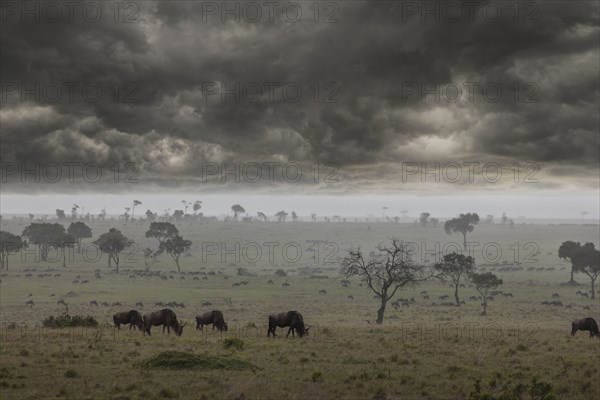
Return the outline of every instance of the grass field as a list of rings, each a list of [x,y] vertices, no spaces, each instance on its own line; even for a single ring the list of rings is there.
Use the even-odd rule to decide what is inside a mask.
[[[448,284],[436,280],[400,291],[398,297],[416,299],[410,307],[388,308],[384,325],[374,325],[378,303],[371,292],[352,278],[349,287],[341,287],[338,260],[350,246],[360,245],[367,253],[393,236],[413,244],[416,262],[434,262],[437,252],[451,251],[462,242],[462,237],[446,235],[443,228],[416,227],[411,224],[323,223],[216,223],[177,225],[183,237],[194,242],[190,255],[182,258],[180,275],[169,255],[162,255],[149,271],[160,271],[166,279],[147,274],[141,249],[157,244],[144,236],[148,223],[105,222],[92,224],[94,239],[114,225],[139,246],[123,257],[120,274],[108,269],[106,257],[95,259],[91,246],[84,255],[74,252],[63,269],[61,259],[40,262],[33,251],[11,256],[8,271],[2,271],[1,295],[0,392],[3,399],[87,398],[138,399],[166,398],[289,399],[456,399],[475,398],[477,380],[482,394],[522,393],[519,398],[542,398],[535,393],[553,393],[559,399],[600,399],[600,341],[582,332],[571,338],[569,321],[590,316],[600,320],[600,302],[576,295],[576,291],[590,291],[589,278],[578,274],[579,287],[560,285],[569,280],[569,263],[556,257],[559,245],[566,240],[599,242],[598,225],[481,225],[469,236],[479,268],[494,272],[505,281],[501,289],[514,297],[499,296],[490,303],[487,316],[481,316],[480,301],[468,301],[476,292],[467,286],[459,294],[467,303],[459,308],[445,304],[438,296],[454,294]],[[162,333],[156,327],[151,337],[124,328],[118,331],[111,326],[114,312],[135,308],[144,313],[155,309],[158,302],[184,302],[185,308],[173,308],[180,319],[188,323],[181,337]],[[267,314],[298,309],[311,329],[309,337],[266,339]],[[65,300],[70,314],[92,315],[101,323],[99,328],[41,329],[43,317],[62,314],[66,309],[56,301]],[[193,320],[197,312],[220,309],[229,325],[228,333],[197,332]],[[19,235],[28,222],[3,219],[2,229]],[[542,305],[556,292],[564,307]],[[91,300],[122,306],[90,306]],[[239,267],[247,268],[249,275],[236,276]],[[274,275],[277,269],[286,270],[288,277]],[[243,280],[248,284],[232,287]]]

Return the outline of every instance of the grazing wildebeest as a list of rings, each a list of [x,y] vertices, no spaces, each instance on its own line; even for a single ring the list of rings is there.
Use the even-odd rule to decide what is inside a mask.
[[[92,300],[91,302],[90,300],[90,306],[94,306],[98,307],[98,302],[96,300]]]
[[[30,306],[34,306],[35,304],[33,300],[30,300],[25,303]]]
[[[560,295],[558,293],[554,293],[553,295],[552,293],[552,298],[560,298]]]
[[[197,325],[196,330],[203,330],[203,326],[211,324],[213,325],[213,331],[215,327],[221,332],[228,330],[228,325],[224,320],[223,313],[218,310],[212,310],[214,311],[207,312],[196,316]]]
[[[354,299],[353,295],[348,295],[348,299],[353,300]]]
[[[65,301],[62,299],[57,301],[57,305],[61,305],[62,303],[62,305],[66,305]]]
[[[143,330],[143,321],[142,316],[137,310],[131,310],[123,312],[119,312],[113,315],[114,326],[120,329],[121,324],[122,325],[130,324],[129,325],[130,330],[136,326],[140,331]]]
[[[296,330],[300,337],[307,335],[310,328],[306,328],[304,324],[302,315],[296,311],[289,311],[282,313],[269,315],[269,319],[268,338],[272,332],[274,338],[276,336],[275,331],[277,327],[289,327],[286,337],[288,337],[291,332],[294,338]]]
[[[170,328],[173,328],[177,336],[181,336],[185,323],[181,325],[177,319],[176,314],[172,310],[168,309],[161,309],[163,310],[148,313],[143,316],[144,328],[144,336],[146,332],[150,335],[151,327],[154,326],[163,326],[163,330],[164,332],[165,326],[170,334]]]
[[[203,302],[202,303],[203,308],[205,306],[212,306],[212,303],[207,301]]]
[[[321,289],[320,291],[319,289],[319,294],[327,294],[327,291],[325,289]]]
[[[289,283],[285,282],[287,283],[283,283],[282,286],[284,288],[286,288],[290,286]]]
[[[586,330],[590,332],[590,339],[594,336],[600,337],[600,331],[597,322],[593,318],[590,317],[579,320],[573,321],[571,334],[573,337],[578,330],[586,331]]]

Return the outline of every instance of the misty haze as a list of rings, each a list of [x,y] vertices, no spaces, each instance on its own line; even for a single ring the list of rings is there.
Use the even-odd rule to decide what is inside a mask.
[[[599,2],[589,0],[488,0],[216,1],[189,0],[52,2],[39,0],[2,0],[0,14],[0,397],[4,399],[369,399],[536,400],[600,398],[600,51]]]

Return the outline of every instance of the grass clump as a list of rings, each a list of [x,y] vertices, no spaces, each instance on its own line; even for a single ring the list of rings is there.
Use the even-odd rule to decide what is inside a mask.
[[[76,370],[71,369],[69,369],[65,371],[64,376],[67,378],[75,378],[79,376],[79,375]]]
[[[195,354],[187,352],[175,351],[165,351],[138,363],[137,366],[143,368],[155,368],[176,370],[187,369],[218,370],[253,370],[259,368],[252,363],[238,359],[229,357],[223,357]]]
[[[91,316],[86,316],[76,315],[72,316],[66,313],[56,317],[52,315],[48,317],[43,320],[43,327],[55,328],[76,327],[97,327],[99,324],[95,318]]]
[[[314,371],[312,374],[312,382],[319,383],[323,382],[323,375],[321,371]]]
[[[238,350],[242,350],[244,346],[244,342],[243,340],[236,337],[228,337],[223,340],[223,345],[225,349],[229,349],[233,348]]]

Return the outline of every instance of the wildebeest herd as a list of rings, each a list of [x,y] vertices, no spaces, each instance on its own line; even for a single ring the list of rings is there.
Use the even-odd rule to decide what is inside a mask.
[[[121,325],[129,325],[130,330],[136,327],[145,334],[151,335],[151,326],[162,326],[164,334],[165,328],[169,334],[172,328],[177,336],[182,336],[183,328],[187,325],[179,322],[175,313],[170,309],[162,309],[162,310],[151,312],[142,316],[137,310],[131,310],[117,313],[113,315],[114,326],[119,329]],[[294,338],[296,333],[301,337],[308,335],[310,327],[305,326],[302,315],[297,311],[289,311],[276,314],[269,315],[267,337],[276,336],[275,332],[277,327],[283,328],[287,327],[288,331],[286,337],[291,333]],[[213,331],[216,327],[219,332],[226,332],[228,329],[228,324],[226,323],[222,312],[218,310],[211,311],[196,315],[196,330],[203,330],[205,325],[213,325]],[[592,317],[583,318],[572,322],[572,326],[571,335],[574,336],[578,330],[590,332],[590,339],[594,336],[600,337],[600,332],[598,324]]]
[[[131,310],[117,313],[113,315],[114,326],[119,329],[121,325],[129,325],[130,330],[136,327],[145,334],[151,335],[151,326],[162,326],[165,332],[165,328],[169,334],[172,328],[177,336],[182,336],[183,328],[187,325],[179,322],[175,313],[170,309],[162,309],[162,310],[151,312],[144,315],[135,310]],[[301,337],[308,335],[310,327],[305,326],[302,315],[296,311],[290,311],[281,313],[268,315],[268,328],[267,337],[271,335],[276,336],[275,331],[277,327],[283,328],[288,327],[287,338],[291,332],[293,337],[297,334]],[[213,325],[213,331],[216,327],[219,332],[226,332],[228,329],[228,324],[226,323],[222,312],[218,310],[203,313],[196,316],[197,325],[195,330],[203,330],[204,325]]]

